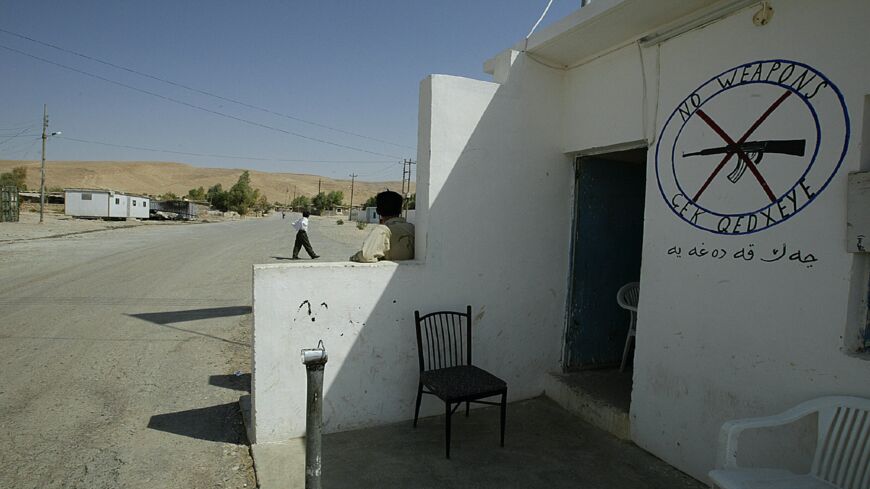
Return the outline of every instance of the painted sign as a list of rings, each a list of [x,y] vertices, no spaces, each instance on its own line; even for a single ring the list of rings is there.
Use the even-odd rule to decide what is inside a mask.
[[[848,147],[850,132],[849,115],[842,94],[833,82],[817,70],[805,64],[786,60],[766,60],[748,63],[729,69],[708,80],[679,103],[662,128],[656,148],[656,171],[659,188],[667,204],[678,217],[693,226],[716,234],[739,235],[759,232],[791,218],[816,199],[840,168]]]

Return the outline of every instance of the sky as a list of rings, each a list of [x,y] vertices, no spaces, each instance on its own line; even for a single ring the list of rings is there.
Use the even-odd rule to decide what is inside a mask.
[[[43,103],[48,105],[49,130],[63,133],[48,140],[47,160],[177,161],[203,167],[240,168],[264,171],[313,174],[344,179],[354,172],[363,180],[401,180],[403,158],[416,158],[419,81],[434,73],[488,79],[482,63],[525,37],[546,6],[548,0],[442,0],[298,1],[153,0],[59,1],[0,0],[0,159],[39,159]],[[579,8],[579,0],[555,0],[539,30]]]

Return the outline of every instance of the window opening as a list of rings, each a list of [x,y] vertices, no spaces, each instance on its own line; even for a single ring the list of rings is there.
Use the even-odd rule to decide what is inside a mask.
[[[88,193],[85,193],[81,194],[81,200],[92,200],[92,194]]]

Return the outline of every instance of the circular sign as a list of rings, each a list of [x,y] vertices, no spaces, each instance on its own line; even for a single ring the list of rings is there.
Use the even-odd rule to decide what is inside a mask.
[[[658,139],[655,158],[659,189],[669,208],[681,219],[697,228],[719,234],[742,235],[761,231],[792,217],[812,202],[827,186],[840,167],[847,151],[850,135],[849,115],[841,92],[824,74],[805,64],[786,60],[765,60],[747,63],[730,69],[708,80],[682,100],[666,121]]]

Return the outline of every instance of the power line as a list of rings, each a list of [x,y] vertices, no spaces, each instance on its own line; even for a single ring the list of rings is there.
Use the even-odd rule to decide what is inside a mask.
[[[399,158],[398,156],[372,151],[357,147],[334,142],[301,134],[236,116],[197,105],[144,89],[130,85],[56,62],[13,48],[0,44],[0,48],[50,64],[71,71],[109,83],[171,102],[177,104],[237,121],[256,127],[263,128],[309,140],[333,146],[379,156],[394,158]]]
[[[314,126],[327,129],[344,134],[403,148],[416,149],[413,147],[380,139],[344,130],[279,112],[244,102],[180,83],[146,73],[72,50],[50,43],[42,41],[20,34],[0,28],[1,32],[35,43],[105,65],[187,90],[245,107]]]
[[[369,178],[375,176],[381,175],[391,171],[398,165],[403,163],[401,162],[393,162],[388,165],[382,168],[369,173],[360,174],[359,176],[365,178]]]
[[[14,127],[0,128],[0,131],[11,131],[18,130],[24,128],[29,128],[36,127],[40,124],[36,122],[31,122],[31,123]]]
[[[0,141],[0,145],[4,144],[12,139],[18,137],[22,137],[33,136],[35,135],[24,135],[23,133],[26,131],[31,129],[31,127],[25,127],[16,134],[9,136],[5,139],[2,141]]]
[[[207,157],[225,159],[267,161],[290,162],[319,163],[344,163],[367,164],[380,164],[385,162],[380,160],[376,161],[368,160],[322,160],[292,159],[274,158],[234,155],[188,152],[119,144],[62,136],[55,136],[56,138],[75,142],[99,145],[103,146],[146,151],[157,152],[190,156]]]

